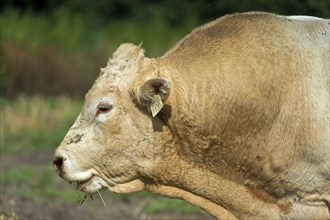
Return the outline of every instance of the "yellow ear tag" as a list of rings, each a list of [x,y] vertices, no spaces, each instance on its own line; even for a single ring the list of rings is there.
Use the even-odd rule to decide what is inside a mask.
[[[164,105],[159,95],[155,95],[152,101],[151,102],[150,109],[153,117],[155,117],[160,111],[162,109]]]

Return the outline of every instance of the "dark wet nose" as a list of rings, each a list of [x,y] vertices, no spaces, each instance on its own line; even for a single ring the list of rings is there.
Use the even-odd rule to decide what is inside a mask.
[[[57,156],[55,157],[54,158],[53,163],[54,169],[57,170],[55,171],[59,173],[62,169],[64,158],[61,156]]]

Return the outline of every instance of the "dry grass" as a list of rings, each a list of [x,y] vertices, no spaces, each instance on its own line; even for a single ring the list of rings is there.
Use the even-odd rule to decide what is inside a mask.
[[[47,130],[51,128],[49,126],[57,128],[62,126],[64,122],[65,118],[64,116],[70,115],[75,110],[74,105],[70,99],[63,97],[48,99],[37,97],[19,97],[16,101],[12,102],[8,102],[4,104],[0,111],[3,115],[3,119],[2,124],[5,128],[4,131],[12,133],[18,133],[26,131],[32,129],[43,129]]]
[[[11,213],[12,214],[7,215],[9,214],[2,212],[0,212],[0,220],[18,220],[20,219],[13,210]]]
[[[3,101],[0,109],[1,117],[1,151],[14,150],[19,150],[25,148],[43,148],[56,145],[61,141],[65,133],[77,116],[80,110],[82,103],[65,97],[51,98],[44,98],[34,96],[36,97],[21,97],[14,101]]]

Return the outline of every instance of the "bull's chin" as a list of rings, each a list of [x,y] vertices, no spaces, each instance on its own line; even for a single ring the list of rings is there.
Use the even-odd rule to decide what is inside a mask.
[[[101,178],[97,176],[93,175],[89,179],[82,181],[78,181],[77,184],[77,189],[87,194],[91,195],[96,193],[101,190],[106,188],[112,192],[120,194],[127,193],[131,193],[141,191],[145,189],[145,185],[140,179],[136,179],[125,183],[113,183],[109,184],[104,180]]]
[[[107,188],[108,186],[105,181],[101,178],[93,175],[89,179],[82,181],[77,182],[77,189],[87,194],[94,194],[98,191],[99,191],[104,188]]]

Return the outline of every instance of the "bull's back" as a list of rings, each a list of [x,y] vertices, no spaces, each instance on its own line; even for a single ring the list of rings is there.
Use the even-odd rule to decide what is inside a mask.
[[[277,51],[268,54],[276,56],[275,52],[292,53],[297,59],[303,54],[294,54],[300,48],[316,49],[320,53],[320,49],[327,53],[322,55],[329,56],[330,38],[330,20],[308,16],[290,16],[286,17],[273,14],[255,12],[257,13],[247,13],[230,15],[222,17],[198,28],[193,31],[180,41],[164,55],[164,58],[171,61],[177,68],[182,68],[182,73],[189,69],[189,65],[197,68],[200,64],[207,63],[211,68],[222,60],[223,64],[229,61],[234,60],[244,65],[240,55],[255,55],[252,57],[261,59],[266,57],[257,56],[259,52],[263,55],[263,50],[272,49]],[[245,57],[247,61],[251,61],[250,57]]]
[[[225,16],[195,30],[176,45],[161,59],[177,73],[172,75],[174,82],[186,96],[182,99],[188,101],[187,111],[200,115],[206,111],[217,114],[214,107],[221,109],[223,114],[227,114],[226,110],[231,111],[228,106],[247,105],[265,108],[280,113],[281,109],[286,108],[294,111],[302,105],[309,106],[302,114],[310,114],[315,111],[323,119],[328,116],[329,98],[330,43],[329,20],[311,17],[301,16],[287,17],[264,13],[245,13]],[[208,105],[196,108],[191,100],[207,100]],[[213,119],[204,123],[215,123]],[[275,112],[272,117],[278,117]],[[217,124],[222,125],[221,120]]]

